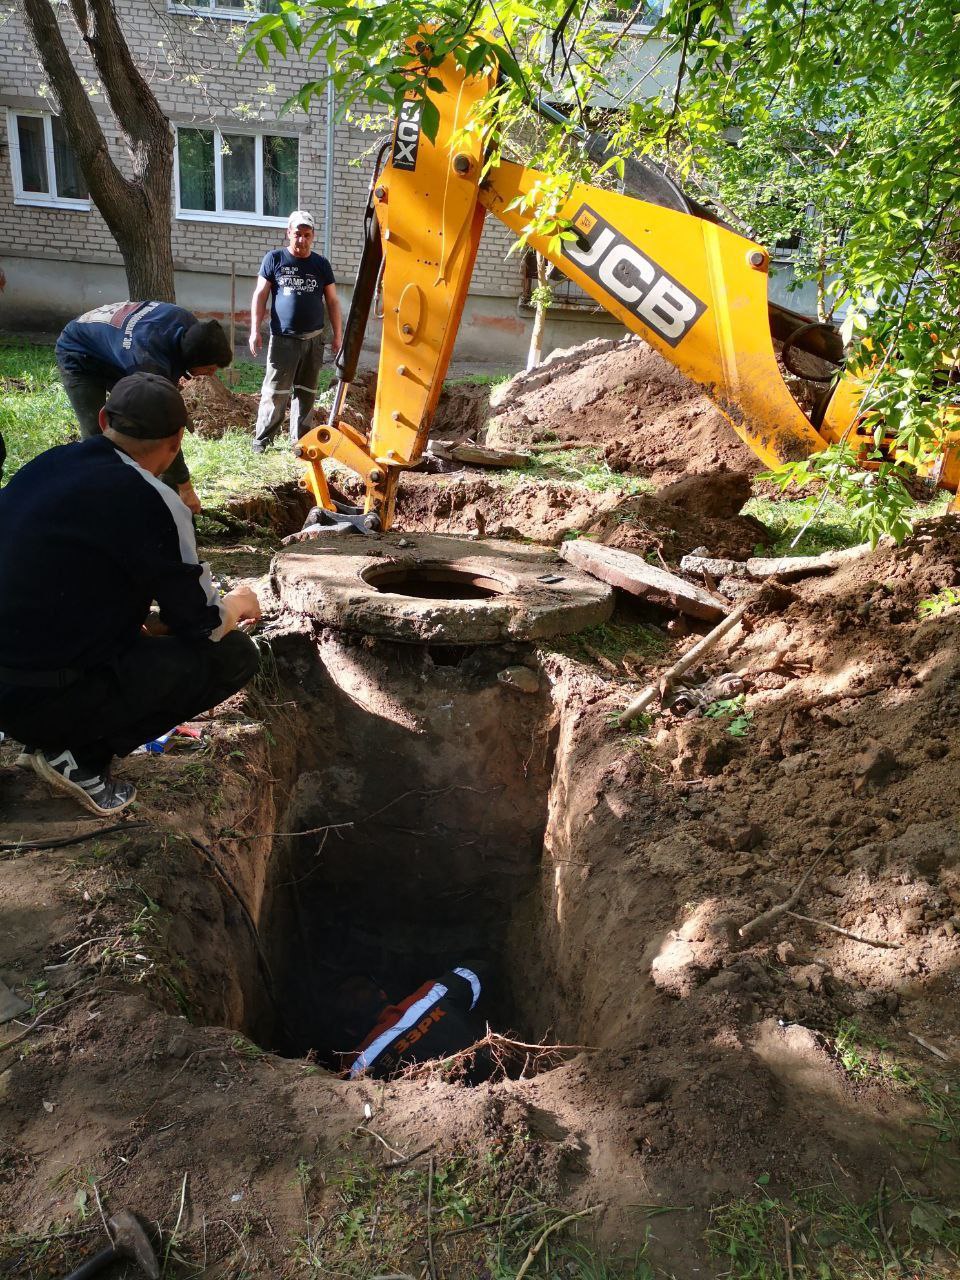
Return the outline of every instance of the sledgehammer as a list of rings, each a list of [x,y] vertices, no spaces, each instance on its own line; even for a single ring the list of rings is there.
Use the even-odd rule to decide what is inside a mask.
[[[129,1260],[135,1263],[150,1280],[159,1280],[160,1270],[157,1258],[144,1226],[132,1211],[124,1209],[112,1216],[107,1223],[113,1239],[113,1243],[90,1258],[67,1276],[64,1280],[83,1280],[96,1274],[103,1268],[116,1261]]]

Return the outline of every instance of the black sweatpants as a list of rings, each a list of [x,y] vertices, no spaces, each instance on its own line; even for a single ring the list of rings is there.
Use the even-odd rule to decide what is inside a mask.
[[[79,762],[99,773],[105,769],[113,756],[122,756],[230,697],[254,677],[259,665],[259,651],[251,638],[237,630],[218,641],[143,636],[108,665],[90,670],[62,689],[14,686],[0,681],[0,730],[22,743],[53,753],[69,748]]]

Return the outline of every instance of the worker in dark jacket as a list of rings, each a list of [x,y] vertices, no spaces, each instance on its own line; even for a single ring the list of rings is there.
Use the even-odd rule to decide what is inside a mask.
[[[185,376],[209,375],[231,363],[233,354],[227,335],[217,320],[200,321],[187,310],[170,303],[127,301],[100,306],[67,324],[56,343],[56,357],[61,379],[75,413],[84,439],[99,434],[99,414],[111,390],[121,378],[139,371],[155,373],[178,385]],[[181,452],[163,477],[195,514],[201,509]]]
[[[375,1024],[362,1041],[348,1072],[351,1079],[364,1074],[383,1079],[411,1064],[448,1057],[470,1047],[484,1036],[485,1023],[473,1013],[481,992],[480,980],[474,971],[460,966],[447,972],[439,980],[427,982],[399,1004],[388,1005],[386,994],[366,979],[350,979],[351,989],[340,988],[339,1001],[352,1002],[357,1016],[376,1017]],[[372,1012],[381,1004],[379,1015]]]
[[[178,453],[188,415],[178,388],[158,375],[139,373],[118,382],[100,415],[101,435],[46,451],[20,469],[0,492],[0,730],[26,745],[25,759],[44,780],[99,815],[123,810],[136,795],[133,786],[110,777],[110,762],[231,696],[254,676],[258,666],[258,647],[235,627],[260,617],[256,594],[241,586],[219,598],[206,565],[199,563],[190,513],[175,493],[158,479]]]

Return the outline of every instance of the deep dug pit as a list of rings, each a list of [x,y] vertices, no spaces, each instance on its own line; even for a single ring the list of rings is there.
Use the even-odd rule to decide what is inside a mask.
[[[746,679],[749,733],[731,737],[722,718],[659,719],[642,739],[612,733],[607,714],[624,700],[617,680],[550,644],[419,645],[343,632],[282,611],[267,629],[277,668],[254,696],[205,723],[212,744],[206,756],[132,760],[127,767],[141,787],[140,826],[58,848],[5,850],[2,977],[42,1006],[3,1034],[3,1259],[13,1275],[60,1275],[94,1243],[98,1224],[83,1213],[94,1186],[110,1207],[130,1204],[177,1235],[170,1274],[337,1275],[420,1274],[429,1157],[482,1217],[509,1211],[526,1188],[562,1214],[590,1210],[580,1235],[614,1267],[637,1247],[667,1275],[727,1275],[724,1251],[741,1203],[785,1275],[784,1217],[795,1226],[791,1255],[838,1276],[876,1273],[891,1248],[927,1280],[953,1275],[956,1023],[960,881],[956,789],[960,684],[955,611],[917,625],[917,603],[960,576],[960,532],[950,523],[830,578],[765,593],[750,632],[725,660]],[[487,972],[490,1023],[521,1037],[589,1047],[557,1054],[538,1075],[468,1089],[425,1077],[387,1084],[347,1083],[327,1071],[341,1045],[325,996],[343,972],[370,967],[399,990],[465,953]],[[81,823],[5,757],[0,783],[5,839],[75,837]],[[489,1273],[489,1238],[445,1207],[434,1224],[438,1274],[472,1279]],[[801,913],[847,930],[846,936],[788,917],[745,941],[737,928],[788,895],[816,862]],[[838,1203],[856,1203],[882,1241],[880,1259],[837,1227]]]
[[[283,669],[302,671],[295,697],[305,750],[294,763],[282,829],[303,834],[280,838],[269,849],[261,937],[275,977],[268,1008],[247,1027],[259,1041],[292,1054],[313,1053],[329,1066],[350,1047],[331,1007],[331,995],[354,975],[372,975],[394,1002],[457,964],[468,964],[484,978],[483,1012],[492,1025],[536,1040],[546,1032],[515,976],[527,967],[509,937],[517,908],[537,885],[554,761],[554,711],[531,641],[604,621],[613,608],[612,592],[539,549],[392,535],[359,544],[333,534],[282,552],[273,563],[273,584],[286,615],[300,615],[304,628],[283,638]]]

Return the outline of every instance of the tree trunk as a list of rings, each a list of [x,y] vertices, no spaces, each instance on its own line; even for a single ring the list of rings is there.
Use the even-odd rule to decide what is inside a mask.
[[[42,67],[56,96],[61,120],[89,188],[91,198],[105,220],[123,258],[131,300],[175,300],[171,228],[171,198],[173,142],[170,124],[129,51],[111,0],[69,0],[69,8],[99,76],[129,155],[132,176],[126,177],[110,155],[106,139],[83,82],[65,42],[50,0],[18,0]]]
[[[535,255],[537,274],[537,287],[535,291],[535,311],[526,366],[528,371],[538,366],[542,359],[543,338],[550,299],[550,287],[548,281],[548,261],[538,251]]]

